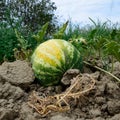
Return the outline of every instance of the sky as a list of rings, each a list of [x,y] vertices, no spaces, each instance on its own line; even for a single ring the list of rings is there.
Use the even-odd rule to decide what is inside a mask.
[[[72,19],[70,20],[74,23],[81,23],[86,24],[92,22],[89,19],[89,17],[96,21],[99,19],[99,20],[103,21],[103,22],[108,20],[112,21],[112,23],[120,22],[120,0],[50,0],[56,3],[54,4],[57,6],[57,10],[56,10],[55,14],[59,16],[60,21],[63,22],[67,20]]]

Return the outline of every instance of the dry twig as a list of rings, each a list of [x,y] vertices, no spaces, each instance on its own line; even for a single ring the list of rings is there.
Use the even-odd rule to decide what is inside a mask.
[[[72,99],[76,100],[77,99],[81,97],[87,93],[94,88],[95,82],[95,81],[92,77],[92,76],[88,74],[86,74],[80,75],[82,74],[79,75],[71,80],[71,84],[69,88],[66,89],[63,93],[52,96],[47,96],[44,98],[40,98],[40,96],[36,95],[36,93],[34,92],[30,95],[28,105],[33,108],[39,113],[44,116],[45,116],[52,111],[61,112],[66,111],[70,109],[70,105],[69,103],[71,100]]]

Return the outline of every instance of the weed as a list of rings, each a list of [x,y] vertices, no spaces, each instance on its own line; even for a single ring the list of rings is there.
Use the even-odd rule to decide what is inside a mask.
[[[33,39],[34,37],[37,42],[37,44],[39,44],[45,41],[45,39],[44,38],[47,31],[47,30],[49,23],[48,21],[47,23],[42,26],[41,30],[38,31],[37,35],[33,35]]]
[[[58,31],[54,34],[52,35],[54,39],[62,39],[68,25],[69,21],[68,21],[61,26],[63,27],[60,27]]]

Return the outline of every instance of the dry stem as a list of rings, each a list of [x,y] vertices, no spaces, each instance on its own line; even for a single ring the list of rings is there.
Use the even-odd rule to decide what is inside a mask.
[[[41,98],[34,92],[30,95],[28,105],[33,108],[39,113],[43,116],[45,116],[52,111],[61,112],[66,111],[70,109],[70,104],[69,104],[71,100],[72,99],[76,100],[76,99],[81,97],[87,93],[94,88],[95,82],[95,81],[89,74],[85,74],[81,75],[81,74],[71,80],[71,84],[69,88],[66,89],[63,93],[52,96],[44,97],[46,98]]]

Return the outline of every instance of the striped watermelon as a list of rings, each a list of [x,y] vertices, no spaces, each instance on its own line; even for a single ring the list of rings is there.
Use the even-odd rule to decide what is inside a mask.
[[[51,39],[39,45],[35,50],[32,56],[31,63],[32,61],[32,67],[34,72],[36,76],[36,78],[38,78],[41,84],[46,86],[56,84],[59,82],[62,76],[66,71],[67,70],[71,68],[74,68],[77,63],[78,63],[80,56],[80,54],[78,50],[70,43],[64,40],[58,39]]]

